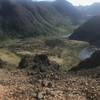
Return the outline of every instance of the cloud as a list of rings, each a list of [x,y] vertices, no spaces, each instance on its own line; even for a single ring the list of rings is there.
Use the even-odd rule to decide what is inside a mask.
[[[70,2],[74,5],[88,5],[92,4],[96,2],[100,2],[100,0],[67,0]],[[36,1],[55,1],[53,0],[33,0]]]

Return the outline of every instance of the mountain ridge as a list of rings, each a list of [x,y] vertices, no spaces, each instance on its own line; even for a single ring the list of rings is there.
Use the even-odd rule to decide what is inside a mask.
[[[31,1],[23,0],[15,2],[10,1],[12,0],[7,0],[5,1],[0,1],[1,2],[0,5],[1,6],[0,11],[0,23],[1,21],[0,28],[0,37],[29,37],[33,36],[48,35],[54,35],[65,34],[69,33],[73,31],[73,25],[79,23],[78,21],[80,14],[74,6],[73,6],[68,2],[64,0],[63,1],[59,0],[57,0],[53,2],[34,2],[30,0]],[[58,4],[62,2],[62,4]],[[66,2],[66,4],[63,3]],[[73,10],[74,8],[74,12]],[[75,15],[75,19],[74,17]]]
[[[99,2],[97,3],[93,3],[92,5],[84,6],[79,6],[77,7],[79,11],[85,14],[86,17],[87,15],[87,18],[90,18],[94,16],[100,15],[100,9],[99,11],[100,7],[100,3]]]
[[[100,14],[99,16],[95,16],[90,19],[83,24],[77,29],[73,32],[73,34],[68,38],[75,40],[86,41],[90,43],[92,45],[99,46],[100,48]]]

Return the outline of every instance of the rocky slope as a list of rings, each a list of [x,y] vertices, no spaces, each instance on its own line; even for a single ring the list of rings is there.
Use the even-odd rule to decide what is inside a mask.
[[[65,39],[64,40],[60,39],[40,39],[32,39],[28,38],[30,39],[22,39],[14,41],[9,43],[8,41],[4,44],[8,44],[6,45],[2,44],[5,49],[0,50],[1,54],[0,53],[0,58],[4,57],[5,58],[7,55],[8,61],[16,63],[14,61],[18,60],[17,64],[20,61],[19,57],[22,57],[22,58],[19,64],[19,67],[12,65],[12,67],[8,68],[9,65],[5,65],[5,63],[3,58],[0,62],[0,67],[1,65],[0,72],[0,100],[100,100],[100,67],[92,69],[81,70],[76,72],[75,71],[69,72],[68,73],[68,65],[71,69],[71,66],[75,66],[77,62],[79,63],[80,61],[77,56],[82,49],[87,47],[88,45],[89,44],[77,41],[72,41]],[[61,63],[63,68],[67,70],[67,71],[59,69],[59,66],[61,69]],[[10,50],[9,52],[6,50],[7,48]],[[99,58],[97,58],[96,61],[98,60],[99,63]],[[84,64],[85,68],[88,66]],[[18,55],[11,54],[14,53]]]
[[[100,92],[99,94],[100,88],[100,76],[99,71],[100,69],[91,70],[83,71],[76,73],[67,73],[69,74],[62,73],[64,74],[58,73],[39,73],[32,71],[18,70],[14,71],[10,71],[2,70],[0,68],[0,90],[1,88],[0,94],[0,98],[1,100],[5,99],[10,100],[31,100],[42,100],[40,99],[47,100],[100,100]],[[3,79],[1,78],[2,76],[3,78]]]

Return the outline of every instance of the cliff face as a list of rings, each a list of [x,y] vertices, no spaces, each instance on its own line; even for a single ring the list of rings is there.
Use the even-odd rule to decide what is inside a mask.
[[[72,30],[73,23],[74,24],[78,23],[78,20],[80,15],[78,11],[77,11],[75,7],[74,7],[69,3],[65,1],[59,2],[60,1],[50,2],[35,2],[27,0],[9,0],[3,1],[4,0],[0,1],[0,37],[6,37],[4,36],[11,37],[26,37],[42,35],[47,35],[61,34],[70,33]],[[61,4],[58,3],[62,2],[61,3]],[[63,3],[65,2],[66,4]]]

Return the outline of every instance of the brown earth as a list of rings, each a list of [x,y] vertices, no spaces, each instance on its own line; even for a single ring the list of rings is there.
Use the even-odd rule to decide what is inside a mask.
[[[0,70],[0,77],[4,77],[2,78],[0,78],[0,100],[100,100],[100,76],[99,72],[100,68],[96,68],[98,69],[74,73],[53,73],[39,73],[32,71],[20,70],[14,71]]]

